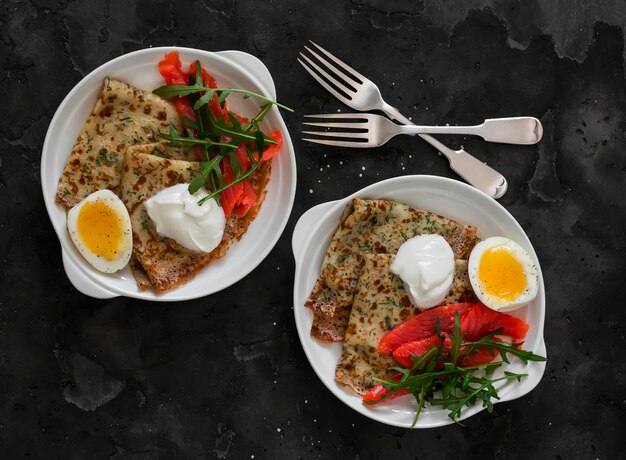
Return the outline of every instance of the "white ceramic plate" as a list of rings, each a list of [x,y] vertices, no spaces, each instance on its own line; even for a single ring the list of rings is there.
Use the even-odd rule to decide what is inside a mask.
[[[186,285],[165,294],[157,294],[151,291],[139,291],[129,267],[115,274],[100,273],[87,263],[73,245],[66,229],[66,209],[55,202],[57,182],[80,130],[94,106],[104,78],[108,76],[125,81],[149,91],[164,84],[156,66],[167,52],[178,50],[184,67],[197,59],[214,76],[221,87],[245,88],[276,100],[274,83],[266,67],[256,57],[237,51],[210,52],[186,48],[162,47],[141,50],[121,56],[101,66],[82,79],[70,92],[58,108],[48,130],[42,152],[41,169],[42,189],[47,210],[62,247],[64,268],[71,282],[80,291],[95,298],[107,298],[125,296],[157,301],[177,301],[201,297],[220,291],[241,279],[254,269],[267,255],[274,246],[285,228],[294,200],[296,185],[296,168],[294,151],[287,129],[276,106],[272,108],[263,121],[262,128],[267,132],[281,130],[284,141],[283,149],[272,161],[272,175],[261,211],[241,240],[233,244],[229,252],[223,259],[213,262]],[[229,107],[244,116],[256,113],[259,105],[253,98],[245,99],[229,96]]]
[[[511,313],[527,322],[530,327],[524,348],[546,357],[543,335],[545,307],[544,285],[540,267],[532,245],[521,227],[506,209],[485,194],[470,186],[455,180],[432,176],[403,176],[374,184],[344,199],[319,205],[306,212],[299,220],[294,230],[292,243],[296,264],[294,288],[294,307],[297,330],[304,350],[314,370],[328,389],[347,405],[364,415],[380,422],[395,426],[408,427],[412,426],[416,405],[411,395],[403,396],[392,401],[372,407],[363,405],[359,396],[334,380],[335,368],[341,354],[341,344],[326,344],[311,337],[312,312],[303,306],[318,276],[324,255],[340,221],[341,213],[351,198],[391,199],[414,207],[434,212],[466,224],[478,225],[479,237],[504,236],[515,241],[527,250],[537,267],[539,276],[539,294],[532,303]],[[499,387],[500,402],[508,401],[525,395],[538,384],[544,372],[546,362],[533,362],[525,366],[516,358],[506,369],[518,373],[527,373],[528,377],[520,382],[507,382]],[[452,423],[447,410],[439,408],[425,408],[420,415],[416,428],[428,428],[446,425]],[[480,403],[462,410],[462,420],[484,410]]]

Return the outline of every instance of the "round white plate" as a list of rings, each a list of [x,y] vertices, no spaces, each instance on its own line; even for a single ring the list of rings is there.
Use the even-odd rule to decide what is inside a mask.
[[[272,161],[272,175],[267,190],[267,195],[260,212],[240,241],[233,244],[225,258],[213,262],[186,285],[164,294],[158,294],[152,291],[139,291],[129,267],[115,274],[100,273],[87,263],[73,245],[66,229],[66,208],[55,202],[57,183],[78,134],[94,105],[105,77],[117,78],[149,91],[164,84],[157,68],[158,61],[168,52],[178,50],[184,67],[197,60],[214,76],[221,87],[243,88],[276,99],[274,83],[266,67],[256,57],[237,51],[210,52],[186,48],[162,47],[141,50],[121,56],[101,66],[82,79],[69,93],[58,108],[50,124],[43,147],[41,163],[42,188],[47,211],[61,244],[64,267],[71,282],[79,291],[96,298],[124,296],[156,301],[176,301],[197,298],[217,292],[240,280],[260,264],[274,246],[285,228],[294,201],[296,185],[296,168],[294,151],[288,131],[277,108],[273,107],[263,121],[262,128],[267,132],[281,130],[284,141],[283,149]],[[244,116],[255,114],[260,104],[255,98],[246,99],[229,95],[229,106],[236,112]]]
[[[313,317],[312,312],[303,305],[318,277],[324,255],[340,221],[341,213],[351,198],[389,199],[404,203],[415,208],[428,210],[465,224],[477,225],[480,238],[491,236],[505,236],[515,241],[527,250],[537,267],[539,276],[539,292],[535,300],[527,306],[509,313],[524,320],[531,326],[523,348],[546,357],[543,335],[545,307],[545,297],[543,280],[538,260],[530,241],[521,227],[506,209],[485,194],[470,186],[455,180],[432,176],[404,176],[383,181],[367,187],[344,199],[319,205],[306,212],[297,223],[293,234],[292,243],[296,264],[294,287],[294,307],[297,330],[305,353],[316,373],[329,390],[350,407],[368,417],[386,424],[403,427],[412,427],[416,405],[411,394],[373,407],[363,405],[361,398],[348,388],[336,382],[334,378],[335,368],[341,354],[341,343],[327,344],[310,337],[310,330]],[[523,396],[534,388],[540,381],[545,369],[545,362],[532,362],[526,366],[516,359],[505,370],[529,374],[521,383],[508,381],[499,387],[500,402],[507,401]],[[445,409],[437,408],[424,408],[417,422],[415,428],[431,428],[453,423]],[[462,411],[461,421],[483,410],[482,404],[478,403]]]

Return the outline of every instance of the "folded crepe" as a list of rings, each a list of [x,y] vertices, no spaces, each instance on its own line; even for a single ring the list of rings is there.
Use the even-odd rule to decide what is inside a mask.
[[[391,272],[390,267],[394,255],[386,254],[368,254],[363,256],[363,262],[354,292],[354,299],[345,334],[342,354],[335,373],[336,380],[350,387],[358,394],[364,394],[375,384],[371,377],[392,378],[389,368],[397,364],[392,357],[380,354],[377,350],[381,339],[388,331],[420,312],[411,303],[404,288],[402,280]],[[454,277],[452,288],[441,305],[477,301],[468,278],[467,260],[456,259]]]
[[[240,239],[258,213],[265,196],[265,189],[271,173],[271,162],[264,162],[255,172],[250,181],[257,195],[257,203],[243,218],[238,218],[233,215],[227,220],[223,238],[219,245],[210,253],[186,249],[172,239],[159,235],[145,208],[145,201],[163,189],[181,183],[189,183],[201,171],[199,162],[169,159],[170,154],[166,151],[164,156],[146,153],[146,147],[127,149],[120,191],[121,197],[129,211],[133,233],[133,260],[131,265],[140,289],[152,286],[156,291],[166,291],[176,288],[190,280],[212,260],[223,257],[233,242]]]
[[[395,255],[403,242],[415,236],[425,234],[440,234],[450,244],[456,259],[467,259],[477,240],[476,227],[459,224],[455,221],[424,210],[417,210],[403,204],[387,200],[371,200],[353,199],[345,209],[339,226],[331,242],[323,260],[320,275],[305,303],[314,313],[311,335],[323,341],[334,342],[343,340],[364,255],[369,254],[384,254]]]
[[[105,78],[103,86],[92,112],[82,128],[59,180],[56,200],[70,209],[88,195],[100,189],[110,189],[116,192],[120,184],[124,159],[127,148],[131,146],[157,142],[159,131],[166,131],[169,125],[174,125],[177,129],[181,129],[179,117],[173,105],[168,101],[151,93],[114,79]],[[181,149],[176,149],[171,152],[178,159],[185,159],[189,156]]]

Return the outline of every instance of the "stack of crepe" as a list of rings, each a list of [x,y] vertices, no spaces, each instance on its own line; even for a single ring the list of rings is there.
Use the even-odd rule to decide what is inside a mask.
[[[170,125],[182,130],[178,114],[171,103],[160,97],[120,81],[107,78],[93,110],[82,128],[59,181],[56,201],[70,208],[92,193],[102,189],[110,189],[119,195],[129,210],[133,232],[133,254],[131,268],[140,289],[153,288],[158,291],[171,290],[189,281],[212,260],[221,258],[225,255],[233,241],[240,239],[258,213],[265,194],[265,188],[271,173],[271,162],[265,162],[257,169],[251,181],[257,196],[257,203],[242,219],[232,215],[227,221],[223,239],[216,249],[210,253],[189,250],[179,245],[173,240],[159,235],[145,208],[145,201],[163,189],[179,183],[188,183],[202,170],[193,152],[159,142],[159,132],[168,130]]]
[[[440,234],[451,245],[455,258],[455,270],[452,288],[441,305],[476,300],[467,274],[467,259],[477,240],[475,227],[462,225],[452,220],[426,211],[413,209],[403,204],[386,200],[369,200],[353,199],[348,205],[323,261],[320,275],[305,305],[313,311],[312,336],[327,342],[343,342],[342,355],[336,369],[335,379],[363,395],[373,384],[372,377],[390,377],[387,370],[394,365],[393,359],[378,353],[378,343],[384,334],[417,313],[407,296],[402,281],[391,272],[389,267],[401,244],[408,239],[421,234]]]

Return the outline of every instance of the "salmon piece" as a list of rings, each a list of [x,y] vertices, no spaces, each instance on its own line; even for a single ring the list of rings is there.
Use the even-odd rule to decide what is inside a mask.
[[[231,186],[222,191],[220,201],[220,202],[227,220],[229,218],[234,208],[241,199],[243,192],[243,185],[239,183]],[[228,183],[232,182],[236,179],[236,175],[232,169],[229,158],[226,157],[221,160],[221,167],[224,180],[224,183]]]
[[[499,356],[499,350],[495,349],[491,349],[488,347],[478,347],[480,348],[473,353],[469,354],[465,354],[459,359],[457,364],[462,367],[468,367],[477,366],[489,363]],[[501,339],[492,336],[491,340],[501,342]],[[463,346],[460,350],[463,351]]]
[[[177,85],[186,85],[190,82],[188,80],[189,74],[182,71],[182,64],[179,57],[179,53],[176,51],[167,53],[164,57],[158,64],[158,68],[160,73],[168,85],[176,84]]]
[[[492,331],[491,324],[498,316],[498,312],[487,307],[483,304],[479,302],[474,305],[461,319],[461,331],[464,335],[464,340],[476,340],[484,336],[487,332]]]
[[[371,405],[380,402],[385,401],[389,401],[395,399],[400,396],[410,394],[409,390],[403,389],[399,390],[390,396],[389,395],[394,391],[384,388],[383,383],[377,383],[364,395],[362,399],[365,404]]]
[[[242,182],[242,193],[241,197],[237,203],[234,208],[234,212],[235,216],[239,218],[243,218],[251,208],[255,205],[256,201],[256,194],[248,178]]]
[[[493,331],[503,328],[502,335],[508,336],[513,338],[515,342],[520,342],[524,340],[530,326],[522,320],[506,313],[498,313],[498,315],[491,323],[489,329]]]
[[[245,144],[241,142],[234,152],[240,164],[242,172],[246,172],[252,164],[250,158],[247,153]]]
[[[452,332],[454,321],[454,314],[457,313],[461,317],[471,309],[476,304],[470,303],[457,303],[427,310],[413,317],[389,332],[380,340],[378,348],[379,353],[389,355],[393,353],[396,348],[408,342],[412,342],[432,336],[435,332],[435,325],[438,317],[441,328],[441,332]]]
[[[407,389],[402,389],[393,394],[393,390],[391,390],[384,388],[383,384],[379,382],[374,385],[368,392],[364,394],[362,399],[364,404],[371,405],[379,402],[392,400],[396,398],[410,393]],[[397,375],[392,378],[396,382],[401,381],[402,375],[398,373]]]
[[[464,334],[464,340],[476,340],[481,338],[488,332],[492,332],[497,330],[503,328],[501,335],[512,337],[515,341],[522,341],[525,337],[529,327],[525,322],[508,314],[495,311],[487,307],[483,303],[478,303],[461,318],[461,330]]]
[[[396,361],[406,368],[413,366],[412,356],[418,357],[422,355],[432,348],[437,347],[441,344],[441,340],[439,336],[433,334],[432,336],[406,343],[400,346],[393,351],[393,356]]]

